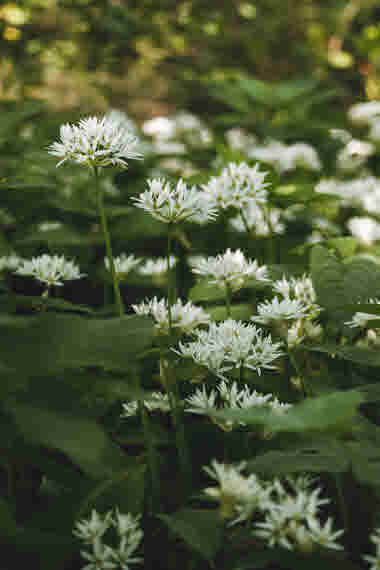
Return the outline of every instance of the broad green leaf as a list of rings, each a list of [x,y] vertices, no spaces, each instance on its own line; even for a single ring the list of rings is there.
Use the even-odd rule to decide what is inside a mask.
[[[266,82],[253,78],[239,79],[238,84],[245,93],[255,102],[268,106],[275,107],[287,105],[297,98],[311,92],[317,86],[317,82],[313,79],[299,79],[288,81]]]
[[[322,570],[360,570],[360,567],[348,560],[344,554],[334,552],[330,551],[322,552],[315,551],[308,555],[291,551],[281,548],[273,548],[269,549],[253,549],[252,553],[245,557],[240,559],[232,568],[232,570],[259,570],[269,567],[277,570]]]
[[[195,284],[191,289],[189,293],[189,299],[194,302],[207,300],[208,301],[220,300],[226,298],[226,294],[224,289],[219,287],[205,279],[202,279]]]
[[[44,313],[34,317],[1,317],[0,324],[3,340],[0,349],[0,359],[4,365],[16,370],[20,369],[29,376],[56,372],[62,369],[84,366],[97,366],[117,370],[128,370],[129,361],[142,351],[151,345],[153,337],[153,324],[150,318],[138,316],[127,316],[120,318],[98,319],[85,318],[75,315]]]
[[[239,304],[231,304],[231,317],[236,320],[248,320],[253,313],[252,305],[245,303]],[[215,306],[207,307],[203,307],[207,313],[211,315],[213,321],[222,321],[228,318],[227,310],[225,306]]]
[[[173,532],[182,538],[190,548],[196,551],[212,565],[213,560],[221,545],[222,537],[223,525],[216,510],[190,509],[183,509],[171,515],[159,515],[159,518],[163,520]]]
[[[318,303],[325,308],[334,316],[340,319],[344,317],[345,313],[344,305],[349,303],[344,286],[344,270],[343,266],[336,256],[324,247],[317,245],[311,250],[311,273],[314,287],[317,295]]]
[[[121,449],[117,447],[97,423],[85,417],[14,400],[9,400],[5,405],[6,411],[11,414],[17,427],[27,441],[63,452],[90,477],[97,478],[111,477],[115,471],[128,470],[129,465],[128,460]]]
[[[353,256],[357,250],[359,246],[359,242],[358,238],[349,236],[347,237],[342,237],[332,238],[326,241],[326,245],[330,248],[337,250],[342,257],[346,257]]]
[[[249,425],[263,425],[275,433],[284,431],[293,432],[304,432],[311,431],[322,432],[326,431],[333,432],[337,430],[350,429],[357,408],[364,400],[364,396],[351,391],[346,392],[335,392],[315,398],[309,398],[289,409],[286,413],[276,414],[268,410],[254,408],[242,410],[226,410],[215,412],[213,416],[227,420],[241,421]]]
[[[360,364],[368,366],[380,366],[380,354],[378,350],[364,347],[354,346],[344,346],[331,344],[321,345],[307,345],[303,345],[303,349],[309,351],[326,353],[334,357],[338,356],[338,357]]]

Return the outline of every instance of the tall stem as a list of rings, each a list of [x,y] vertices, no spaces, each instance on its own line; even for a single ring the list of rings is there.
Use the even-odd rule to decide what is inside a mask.
[[[145,445],[147,449],[147,456],[148,460],[150,484],[151,494],[148,507],[150,512],[159,511],[160,509],[160,472],[158,462],[158,455],[153,440],[153,436],[150,427],[150,420],[147,412],[144,406],[142,399],[139,399],[139,408],[142,421]]]
[[[105,242],[107,255],[112,279],[115,298],[120,317],[124,315],[124,307],[120,292],[119,285],[114,263],[112,250],[110,236],[108,229],[107,221],[104,208],[103,197],[103,193],[99,183],[99,176],[98,167],[93,168],[94,173],[96,190],[97,202],[101,223]]]
[[[173,298],[172,275],[172,271],[170,262],[172,241],[172,229],[170,224],[168,228],[167,247],[167,286],[168,308],[168,317],[169,335],[170,339],[172,335],[172,310],[171,310]]]
[[[231,316],[231,289],[227,282],[226,281],[225,288],[226,307],[227,317],[230,318]]]

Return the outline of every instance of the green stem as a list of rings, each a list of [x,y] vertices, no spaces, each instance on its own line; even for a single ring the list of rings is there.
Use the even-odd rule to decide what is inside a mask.
[[[303,396],[305,398],[309,395],[310,395],[304,375],[301,370],[293,351],[288,349],[288,355],[291,362],[302,384]]]
[[[248,222],[244,213],[243,214],[243,209],[240,209],[240,214],[246,231],[249,236],[254,237],[252,230],[253,229],[249,227]]]
[[[268,226],[269,233],[268,238],[268,251],[267,249],[269,263],[275,263],[276,261],[276,256],[275,245],[273,240],[273,236],[274,234],[270,216],[270,210],[268,206],[264,205],[263,204],[263,209],[264,219]]]
[[[160,473],[158,463],[158,458],[150,427],[150,421],[149,416],[145,408],[142,400],[140,398],[139,403],[139,408],[142,420],[145,446],[147,450],[149,471],[150,484],[151,494],[149,502],[149,511],[152,513],[160,510]]]
[[[340,512],[341,512],[342,519],[346,532],[348,531],[349,527],[350,520],[349,513],[344,497],[342,479],[342,474],[340,473],[334,475],[335,482],[337,490],[337,494]]]
[[[225,285],[225,293],[226,305],[226,309],[227,317],[230,318],[231,316],[231,289],[227,282]]]
[[[118,280],[115,268],[111,244],[110,235],[108,229],[103,200],[103,193],[99,183],[99,176],[98,167],[93,168],[94,173],[96,190],[97,202],[101,223],[106,247],[106,251],[109,263],[113,285],[114,293],[117,306],[120,317],[124,315],[124,307],[120,292]]]
[[[170,339],[172,335],[172,303],[173,299],[172,276],[172,271],[170,262],[172,239],[172,230],[169,224],[168,230],[167,245],[167,286],[168,308],[168,317],[169,335]]]

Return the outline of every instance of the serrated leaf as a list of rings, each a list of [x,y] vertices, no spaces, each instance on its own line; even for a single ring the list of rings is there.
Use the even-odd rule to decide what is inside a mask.
[[[223,525],[216,510],[187,509],[183,509],[171,515],[159,515],[159,518],[165,522],[172,531],[183,539],[191,549],[196,551],[211,564],[215,556],[221,545],[223,530]]]

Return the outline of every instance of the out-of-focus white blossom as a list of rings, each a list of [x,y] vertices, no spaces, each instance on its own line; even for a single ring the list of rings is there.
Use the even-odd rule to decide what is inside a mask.
[[[8,255],[0,257],[0,273],[4,271],[8,271],[11,272],[17,270],[17,269],[23,261],[21,257],[20,257],[16,254],[13,253]]]
[[[356,312],[350,321],[347,321],[344,323],[352,328],[356,328],[356,327],[364,329],[369,327],[373,328],[377,328],[376,325],[376,321],[380,320],[380,315],[362,312]],[[380,299],[370,299],[366,301],[366,304],[372,304],[380,307]]]
[[[257,140],[254,135],[238,127],[232,128],[225,132],[224,135],[228,145],[234,150],[238,150],[246,154],[249,149],[257,144]]]
[[[171,307],[171,312],[172,326],[182,333],[188,333],[193,332],[196,327],[210,322],[210,315],[200,307],[193,305],[190,301],[184,304],[180,298]],[[139,315],[151,315],[156,322],[155,326],[161,334],[167,334],[169,331],[169,326],[168,303],[166,299],[158,300],[155,296],[153,299],[145,301],[137,305],[132,305],[133,310]]]
[[[254,167],[250,167],[245,163],[230,163],[221,172],[218,176],[211,178],[208,183],[202,186],[204,191],[218,208],[224,209],[232,207],[240,210],[246,207],[250,201],[262,204],[266,202],[267,192],[266,187],[270,184],[264,182],[267,172],[259,171],[259,166],[257,163]]]
[[[373,118],[380,117],[380,101],[368,101],[370,102],[358,103],[350,107],[348,114],[349,118],[354,124],[361,125],[367,125],[372,122]]]
[[[192,265],[192,272],[205,278],[211,283],[223,288],[228,287],[233,291],[237,291],[251,282],[260,282],[269,283],[270,281],[267,275],[267,270],[266,266],[259,266],[256,260],[251,261],[246,259],[242,251],[239,249],[233,252],[228,248],[224,254],[220,254],[215,257],[201,258],[193,260]]]
[[[278,297],[274,297],[271,301],[267,300],[257,306],[258,316],[251,317],[252,321],[263,324],[269,324],[274,321],[279,320],[294,320],[303,318],[307,315],[309,308],[301,300],[285,298],[280,301]]]
[[[160,392],[152,392],[149,397],[143,400],[143,404],[146,409],[151,412],[158,411],[166,413],[170,411],[170,405],[169,400],[167,395]],[[123,410],[122,414],[119,417],[124,418],[132,417],[136,415],[138,410],[138,401],[134,399],[133,401],[124,403],[122,404]]]
[[[147,181],[149,188],[141,194],[138,198],[134,198],[135,205],[143,209],[162,222],[172,224],[187,221],[199,222],[210,221],[216,217],[216,210],[209,197],[203,192],[194,187],[188,188],[181,178],[174,187],[170,182],[161,179],[152,179]]]
[[[356,139],[352,139],[337,153],[337,168],[343,171],[348,172],[354,171],[364,165],[367,160],[375,151],[374,145],[369,142]]]
[[[273,165],[273,167],[281,173],[293,170],[299,167],[311,170],[320,170],[322,166],[317,153],[311,145],[304,143],[296,143],[288,146],[281,142],[275,140],[271,140],[262,146],[257,146],[249,150],[248,156]]]
[[[279,235],[284,233],[285,229],[285,225],[281,221],[282,211],[277,208],[268,208],[266,212],[262,206],[253,201],[249,201],[244,211],[244,217],[247,225],[251,232],[260,237],[267,237],[275,234]],[[236,230],[240,232],[247,232],[247,228],[240,214],[230,220],[230,225]]]
[[[96,167],[117,166],[127,168],[127,159],[141,159],[142,156],[138,149],[138,141],[134,134],[120,121],[107,115],[100,119],[93,117],[80,120],[78,124],[65,124],[60,127],[60,141],[52,143],[48,149],[48,153],[61,159],[57,166],[59,166],[68,160],[90,167]]]
[[[161,276],[167,273],[167,259],[159,257],[155,259],[147,259],[139,266],[137,271],[140,275],[149,276]],[[171,255],[170,258],[170,267],[172,268],[178,261],[176,257]]]
[[[132,254],[128,255],[128,256],[124,253],[120,254],[122,255],[116,257],[113,259],[116,273],[119,278],[124,277],[131,271],[137,267],[140,263],[141,259],[137,258]],[[110,265],[109,260],[106,256],[104,259],[105,266],[108,271],[110,271]]]
[[[28,260],[23,260],[16,270],[15,273],[26,276],[31,276],[39,281],[48,285],[62,286],[64,281],[78,279],[84,276],[86,274],[81,274],[78,267],[73,261],[67,260],[63,256],[45,254]]]
[[[363,245],[371,245],[380,239],[380,223],[373,219],[367,216],[357,216],[349,219],[346,224],[352,235],[357,238],[361,241]]]

